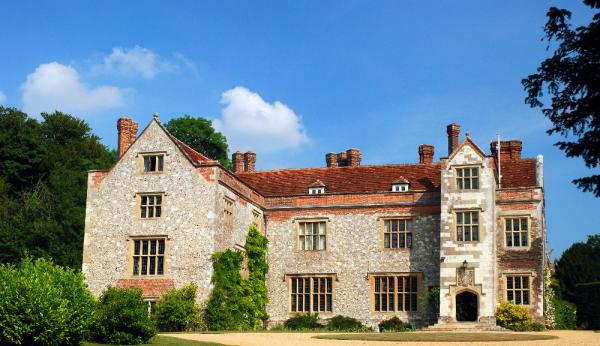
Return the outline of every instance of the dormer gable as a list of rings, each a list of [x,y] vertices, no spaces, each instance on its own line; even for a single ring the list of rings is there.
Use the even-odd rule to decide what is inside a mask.
[[[474,161],[471,163],[477,163],[482,161],[486,158],[486,154],[484,152],[469,136],[465,136],[465,137],[458,147],[456,148],[448,158],[447,161],[452,164],[456,161],[458,156],[464,159],[468,157],[471,159],[468,161]],[[463,161],[462,159],[459,161]]]
[[[310,195],[314,195],[325,194],[326,190],[326,186],[321,180],[317,179],[317,180],[308,186],[308,192]]]

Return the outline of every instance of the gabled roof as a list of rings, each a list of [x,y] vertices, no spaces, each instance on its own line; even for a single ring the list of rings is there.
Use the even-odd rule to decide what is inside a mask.
[[[393,181],[392,180],[392,184],[409,184],[410,182],[402,176],[399,176],[398,178]]]
[[[309,185],[309,187],[326,187],[326,186],[321,180],[317,179],[316,181]]]
[[[440,164],[402,164],[398,165],[354,166],[331,168],[319,168],[287,169],[267,171],[244,172],[236,173],[237,177],[266,197],[271,196],[300,195],[308,194],[306,187],[318,180],[327,186],[327,193],[357,193],[390,192],[390,185],[400,176],[404,177],[411,182],[412,190],[440,191]]]
[[[465,146],[469,146],[473,148],[480,156],[482,158],[486,157],[486,155],[484,151],[468,136],[465,136],[465,137],[461,143],[451,154],[448,158],[448,161],[452,160],[457,153]]]

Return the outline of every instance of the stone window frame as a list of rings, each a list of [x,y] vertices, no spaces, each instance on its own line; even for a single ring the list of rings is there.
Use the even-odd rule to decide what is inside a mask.
[[[397,216],[387,216],[379,218],[381,232],[380,243],[380,248],[384,250],[401,251],[409,251],[412,249],[412,245],[414,245],[414,237],[415,233],[414,229],[415,217],[412,215],[399,215]],[[392,220],[405,220],[409,222],[411,226],[409,232],[406,232],[411,234],[411,247],[385,247],[386,221]],[[398,245],[400,243],[398,238]],[[399,234],[402,232],[398,232]]]
[[[295,226],[296,235],[295,239],[296,247],[296,251],[303,252],[320,252],[328,250],[329,236],[330,231],[329,226],[330,220],[327,218],[300,218],[294,220]],[[305,223],[324,223],[325,227],[324,234],[324,249],[302,249],[300,238],[302,236],[300,232],[301,224]],[[320,232],[318,235],[320,240]],[[320,244],[320,241],[317,243]],[[306,245],[306,239],[305,242]]]
[[[256,226],[259,231],[262,231],[262,226],[261,228],[262,223],[261,216],[262,218],[262,213],[257,209],[252,209],[252,224]]]
[[[506,271],[501,274],[502,285],[501,285],[503,292],[502,296],[504,300],[509,301],[508,296],[508,277],[528,277],[528,283],[529,287],[528,288],[529,304],[515,304],[515,305],[527,307],[527,308],[533,306],[533,283],[536,276],[532,271],[528,270],[527,271],[523,270],[524,271]]]
[[[504,249],[512,251],[525,251],[530,250],[531,246],[531,238],[532,240],[531,234],[532,230],[531,228],[532,224],[531,215],[523,214],[516,215],[504,215],[500,217],[502,224],[501,228],[502,230],[503,244]],[[506,230],[506,221],[509,219],[527,219],[527,246],[508,246],[506,236],[507,231]],[[515,233],[513,230],[511,233]],[[514,240],[514,234],[513,236],[513,242]],[[522,231],[519,233],[523,233]]]
[[[136,215],[137,220],[144,221],[150,221],[164,219],[167,213],[166,205],[166,201],[168,194],[164,191],[153,191],[149,192],[139,192],[135,193],[134,197],[136,201],[135,202],[135,206],[134,215]],[[154,196],[159,195],[161,196],[161,217],[154,217],[150,218],[141,216],[142,202],[142,196],[149,196],[154,194]]]
[[[138,174],[143,175],[161,175],[167,173],[167,159],[168,153],[165,151],[150,151],[146,152],[140,152],[136,154],[137,159],[136,163]],[[152,156],[163,156],[163,167],[162,171],[145,171],[145,158]]]
[[[127,239],[128,244],[127,259],[128,266],[127,267],[127,272],[125,276],[127,278],[135,278],[144,279],[161,278],[168,277],[169,269],[169,264],[168,257],[170,253],[170,238],[166,235],[130,235]],[[163,269],[163,274],[145,275],[137,274],[136,276],[133,272],[134,266],[134,252],[135,240],[164,240]]]
[[[534,238],[533,228],[537,226],[536,219],[535,221],[536,214],[536,210],[505,210],[500,212],[500,214],[497,219],[497,227],[501,232],[501,237],[503,238],[498,240],[498,244],[501,244],[503,250],[514,252],[523,251],[528,251],[531,249],[531,245]],[[516,218],[519,217],[524,217],[528,218],[528,247],[510,247],[506,246],[505,227],[505,218]]]
[[[222,208],[223,216],[223,228],[227,231],[232,231],[234,227],[235,217],[235,200],[224,195],[223,202],[223,210]]]
[[[312,273],[308,274],[286,274],[285,279],[288,285],[288,313],[291,315],[306,313],[318,313],[319,315],[332,316],[335,308],[336,293],[337,275],[332,273]],[[311,311],[294,311],[292,308],[292,304],[294,292],[292,291],[294,279],[310,279],[310,293],[303,293],[303,295],[308,295],[310,300],[309,306]],[[314,279],[329,279],[331,284],[331,293],[324,292],[329,296],[329,300],[331,307],[331,311],[314,311]],[[322,295],[324,293],[318,293],[318,295]],[[296,301],[296,307],[297,305],[297,299]]]
[[[452,192],[480,192],[482,189],[482,178],[485,168],[483,162],[473,162],[475,163],[470,163],[454,164],[449,166],[448,170],[450,173],[449,177],[451,181],[450,184]],[[458,189],[457,177],[458,179],[457,169],[463,169],[466,168],[478,168],[478,189]]]
[[[367,274],[370,286],[370,290],[369,294],[370,298],[370,309],[372,313],[384,315],[392,315],[414,313],[421,311],[420,306],[421,304],[419,300],[423,293],[424,283],[424,276],[423,272],[375,272]],[[395,310],[381,311],[376,311],[375,306],[375,284],[376,278],[380,278],[382,277],[393,277],[395,282],[394,287],[394,305]],[[415,310],[398,310],[398,293],[397,291],[398,287],[397,283],[399,277],[405,278],[406,277],[415,277],[417,286],[416,293],[416,297]]]
[[[484,210],[481,208],[454,208],[452,211],[453,222],[454,228],[453,226],[452,238],[456,244],[478,244],[482,242],[484,238],[484,226],[485,222],[482,222],[484,213]],[[473,240],[468,241],[462,240],[463,241],[458,240],[458,229],[457,231],[458,225],[457,214],[464,212],[478,212],[478,240],[474,241]],[[472,239],[472,234],[470,238]]]
[[[454,166],[453,168],[454,170],[456,187],[458,191],[478,191],[480,188],[480,179],[481,175],[480,172],[481,170],[479,166],[475,165],[467,165],[463,166]],[[468,182],[470,187],[468,188],[465,187],[465,182]],[[464,173],[468,170],[469,175],[467,177]],[[477,175],[473,175],[473,170],[476,170]],[[462,172],[462,176],[459,175],[459,171]],[[476,184],[473,183],[476,183],[477,187],[472,187]],[[462,189],[460,186],[458,185],[462,185]]]

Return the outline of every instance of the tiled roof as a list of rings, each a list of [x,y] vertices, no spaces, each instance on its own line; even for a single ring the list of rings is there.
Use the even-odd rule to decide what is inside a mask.
[[[202,162],[213,161],[207,157],[200,153],[199,153],[180,140],[174,137],[173,137],[177,146],[183,151],[191,158],[194,163],[198,164]]]
[[[285,169],[279,170],[235,173],[241,180],[265,196],[299,195],[308,193],[307,188],[318,179],[327,186],[328,193],[353,193],[386,192],[391,190],[391,184],[401,176],[410,181],[412,190],[440,191],[440,164],[405,164],[398,165],[359,166],[328,168]]]
[[[528,158],[524,159],[517,159],[501,161],[502,188],[531,187],[536,185],[536,160],[532,158]]]

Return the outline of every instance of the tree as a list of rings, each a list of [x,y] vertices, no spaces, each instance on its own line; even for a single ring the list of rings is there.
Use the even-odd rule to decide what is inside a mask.
[[[566,153],[567,157],[582,157],[587,168],[597,168],[600,164],[600,13],[595,14],[590,24],[573,29],[569,23],[571,11],[551,7],[547,13],[548,20],[544,28],[545,39],[548,43],[548,50],[553,43],[558,45],[552,56],[542,61],[536,72],[521,81],[528,95],[524,101],[533,108],[540,107],[545,116],[552,121],[553,127],[548,130],[548,134],[558,133],[566,139],[571,135],[573,139],[556,142],[557,146]],[[600,197],[600,173],[572,180],[582,191],[593,192],[596,197]],[[593,8],[600,8],[600,0],[584,0],[584,3]],[[544,105],[543,100],[545,91],[550,97],[550,106]]]
[[[600,234],[597,235],[589,236],[586,243],[579,242],[574,244],[565,251],[556,263],[556,276],[560,283],[561,292],[562,298],[576,304],[576,284],[600,281],[600,244]]]
[[[228,145],[225,136],[220,133],[215,131],[210,120],[199,117],[196,118],[186,115],[180,118],[175,118],[168,121],[165,126],[171,134],[188,145],[195,150],[203,154],[212,159],[218,160],[221,164],[230,169],[232,168],[228,155]]]
[[[57,264],[74,268],[81,267],[87,179],[87,170],[109,168],[115,161],[114,154],[101,144],[98,137],[92,134],[90,128],[85,122],[70,115],[59,112],[49,114],[43,113],[41,122],[27,117],[25,113],[13,108],[0,108],[0,261],[7,263],[17,263],[27,253],[33,257],[51,257]]]

